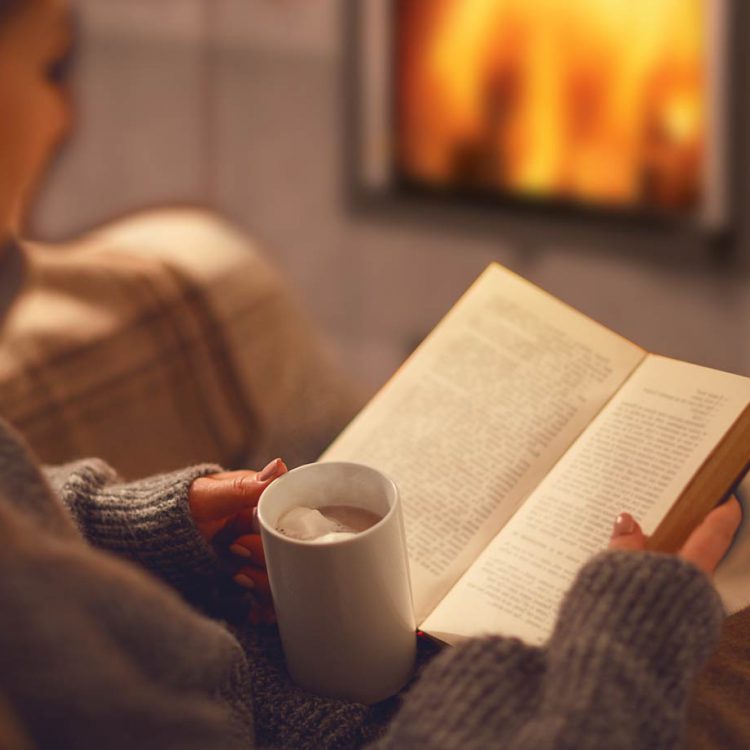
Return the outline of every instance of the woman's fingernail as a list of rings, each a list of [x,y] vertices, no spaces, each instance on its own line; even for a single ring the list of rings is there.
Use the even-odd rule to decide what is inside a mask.
[[[242,574],[238,574],[233,579],[235,583],[244,588],[249,589],[255,589],[255,583],[252,578],[246,575]]]
[[[613,527],[612,534],[613,538],[631,534],[635,531],[637,525],[634,518],[628,513],[622,513],[617,516]]]
[[[247,548],[241,545],[235,544],[229,546],[229,551],[232,553],[241,557],[248,558],[252,557],[251,551]]]
[[[274,478],[279,474],[281,467],[281,458],[276,458],[267,464],[267,465],[262,471],[257,474],[257,481],[261,483],[267,482]]]

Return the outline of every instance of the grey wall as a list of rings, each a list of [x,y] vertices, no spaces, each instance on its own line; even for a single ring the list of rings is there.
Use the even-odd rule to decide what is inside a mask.
[[[739,165],[739,207],[735,265],[711,263],[709,242],[694,236],[577,221],[550,222],[541,218],[469,212],[352,210],[344,186],[343,58],[340,0],[159,0],[85,0],[86,45],[78,80],[81,117],[79,133],[57,168],[35,215],[34,231],[47,238],[65,237],[139,206],[185,201],[213,204],[258,238],[300,291],[313,314],[341,345],[350,366],[375,384],[384,380],[413,344],[422,337],[490,260],[500,261],[649,349],[713,366],[750,374],[750,290],[743,266],[750,257],[750,168],[746,138],[742,132],[732,156]],[[740,35],[750,36],[747,10],[741,11]],[[744,102],[747,80],[740,78],[734,100]],[[745,122],[743,103],[739,125]]]

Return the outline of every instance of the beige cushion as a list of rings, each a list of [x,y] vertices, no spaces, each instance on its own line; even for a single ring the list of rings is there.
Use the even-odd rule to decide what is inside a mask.
[[[0,339],[0,413],[22,431],[45,462],[57,463],[92,455],[103,457],[127,477],[138,477],[202,461],[258,466],[278,454],[293,464],[314,459],[361,405],[362,395],[335,362],[280,278],[248,239],[209,213],[186,209],[156,211],[121,221],[60,247],[28,244],[29,280],[8,318]]]

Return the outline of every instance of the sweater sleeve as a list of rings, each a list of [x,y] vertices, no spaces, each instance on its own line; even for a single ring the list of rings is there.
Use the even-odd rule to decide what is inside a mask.
[[[532,648],[516,640],[493,637],[468,642],[443,653],[427,668],[377,748],[439,748],[443,750],[500,747],[515,750],[571,749],[665,750],[679,747],[692,677],[717,642],[723,613],[718,596],[704,573],[673,556],[610,552],[598,556],[585,566],[563,602],[553,634],[544,648]]]
[[[207,580],[216,572],[218,561],[211,547],[203,540],[190,516],[188,498],[190,486],[196,478],[221,471],[220,467],[207,464],[124,484],[114,470],[100,459],[88,459],[57,467],[44,469],[47,479],[71,514],[80,532],[93,546],[126,557],[177,588],[194,587],[197,580]]]
[[[122,559],[95,550],[77,535],[62,536],[43,526],[0,494],[0,715],[6,705],[10,716],[1,718],[29,741],[18,746],[62,750],[247,750],[253,746],[252,696],[246,660],[238,643],[222,625],[202,616],[167,587]]]

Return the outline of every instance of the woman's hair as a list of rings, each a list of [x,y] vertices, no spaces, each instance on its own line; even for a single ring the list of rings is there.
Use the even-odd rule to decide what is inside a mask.
[[[27,0],[0,0],[0,23],[4,22],[11,15],[22,7]]]

